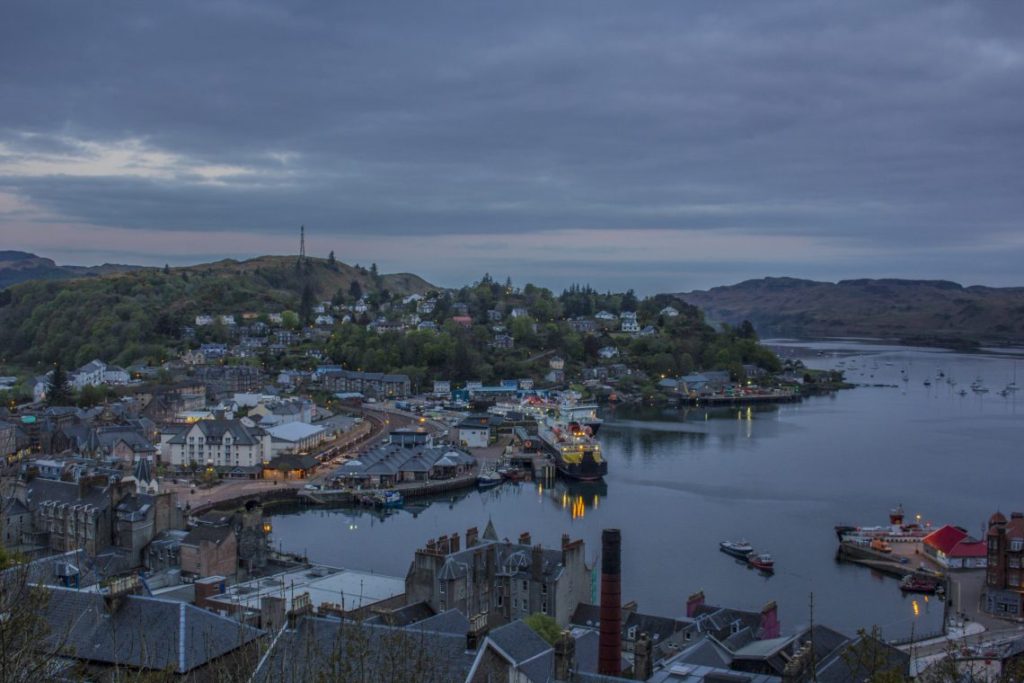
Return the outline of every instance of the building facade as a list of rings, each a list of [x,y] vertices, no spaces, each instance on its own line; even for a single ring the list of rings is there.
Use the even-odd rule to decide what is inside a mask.
[[[986,539],[988,552],[985,599],[986,610],[993,614],[1018,618],[1024,614],[1024,586],[1022,580],[1024,557],[1024,513],[1013,512],[1009,520],[997,511],[989,520]]]
[[[566,626],[578,605],[590,597],[590,568],[586,567],[583,541],[563,536],[561,549],[550,549],[532,545],[529,534],[521,534],[518,544],[500,540],[489,523],[481,539],[476,528],[467,529],[464,549],[457,533],[430,541],[417,551],[406,579],[406,603],[426,602],[438,612],[456,608],[465,615],[484,615],[491,626],[502,625],[537,612],[551,616],[562,626]]]

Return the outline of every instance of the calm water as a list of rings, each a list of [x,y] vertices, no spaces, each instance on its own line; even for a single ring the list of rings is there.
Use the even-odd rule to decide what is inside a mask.
[[[773,342],[783,355],[802,358],[809,367],[833,368],[842,360],[848,381],[891,386],[858,388],[795,404],[760,410],[618,410],[608,413],[601,434],[610,472],[603,485],[578,486],[523,484],[436,502],[382,518],[350,510],[315,510],[275,516],[273,540],[287,551],[307,552],[314,561],[404,576],[415,548],[432,537],[494,522],[500,536],[512,538],[531,530],[534,540],[557,546],[562,532],[586,539],[589,554],[596,559],[602,527],[621,527],[623,534],[623,594],[645,611],[670,616],[682,615],[687,594],[703,589],[712,603],[754,609],[776,599],[786,632],[808,622],[810,594],[814,594],[815,620],[847,632],[877,624],[889,637],[934,631],[941,625],[941,603],[918,596],[902,596],[895,581],[857,566],[835,563],[835,523],[884,524],[890,507],[902,502],[908,514],[936,524],[955,523],[977,533],[994,509],[1021,510],[1021,438],[1024,433],[1024,391],[1004,397],[996,393],[1014,378],[1015,354],[962,355],[934,350],[838,342]],[[716,550],[720,540],[743,538],[776,557],[777,572],[764,577]],[[980,376],[991,393],[974,394],[969,385]],[[957,381],[955,386],[936,376],[940,370]],[[1024,361],[1018,383],[1024,385]],[[915,599],[921,616],[913,617]]]

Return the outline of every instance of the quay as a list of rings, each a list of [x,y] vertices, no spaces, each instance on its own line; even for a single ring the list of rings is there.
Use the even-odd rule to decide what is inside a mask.
[[[802,402],[802,395],[794,392],[781,392],[769,394],[708,395],[704,396],[679,396],[677,400],[678,405],[691,407],[706,406],[736,406],[757,404],[793,403]]]

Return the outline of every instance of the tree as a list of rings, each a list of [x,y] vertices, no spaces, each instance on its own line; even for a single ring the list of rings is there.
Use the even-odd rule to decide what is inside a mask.
[[[315,303],[315,296],[311,285],[308,281],[303,288],[300,301],[299,312],[299,318],[303,324],[307,324],[312,321],[313,314],[313,310]]]
[[[358,280],[353,279],[349,287],[349,293],[353,300],[357,301],[363,297],[363,290],[361,285]]]
[[[331,250],[328,257],[328,267],[333,270],[337,270],[337,263],[335,258],[335,254],[333,250]]]
[[[524,623],[532,629],[546,641],[553,646],[560,636],[561,630],[556,620],[552,617],[546,614],[540,613],[534,613],[523,619]]]
[[[72,397],[67,375],[59,359],[55,363],[47,388],[46,396],[48,406],[68,405],[71,403]]]
[[[163,272],[166,276],[170,274],[170,270],[169,266],[170,265],[165,263],[165,265],[163,269]]]

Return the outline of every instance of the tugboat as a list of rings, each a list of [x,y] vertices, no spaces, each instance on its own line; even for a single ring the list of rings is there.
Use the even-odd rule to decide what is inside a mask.
[[[766,553],[751,552],[746,559],[748,564],[762,572],[769,573],[774,573],[774,561],[771,555]]]
[[[743,559],[747,559],[749,555],[753,552],[753,548],[747,541],[722,541],[719,545],[721,551],[738,558]]]

